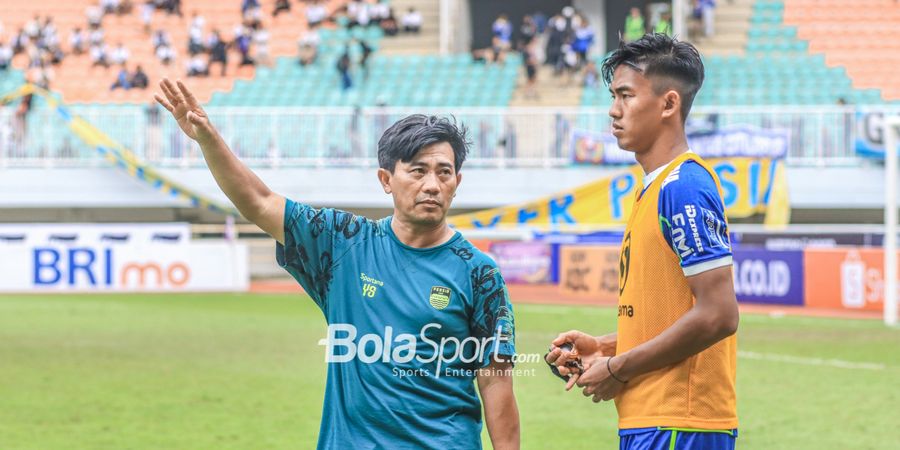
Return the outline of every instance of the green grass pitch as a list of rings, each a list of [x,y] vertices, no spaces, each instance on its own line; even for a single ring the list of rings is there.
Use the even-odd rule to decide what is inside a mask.
[[[322,315],[309,299],[296,295],[221,294],[186,295],[0,295],[0,449],[287,449],[314,448],[318,430],[325,379],[324,348],[316,344],[326,330]],[[741,449],[880,449],[898,445],[900,424],[900,330],[885,328],[880,322],[744,315],[740,327],[738,384]],[[576,392],[566,393],[542,363],[520,364],[518,368],[535,374],[516,377],[515,386],[521,415],[523,448],[617,449],[615,414],[612,403],[594,404]],[[613,308],[516,305],[517,349],[525,353],[542,353],[556,333],[573,328],[599,333],[612,330],[616,321]]]

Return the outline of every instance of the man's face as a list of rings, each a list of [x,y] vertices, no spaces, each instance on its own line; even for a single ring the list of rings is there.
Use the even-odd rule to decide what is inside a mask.
[[[397,161],[393,173],[379,168],[379,177],[386,192],[393,196],[395,211],[406,222],[413,225],[436,226],[443,222],[451,205],[452,199],[461,180],[461,175],[455,172],[453,149],[449,143],[441,142],[422,148],[410,162]]]
[[[631,67],[623,64],[616,68],[610,88],[613,98],[613,102],[609,110],[609,115],[612,119],[612,133],[616,138],[620,148],[637,153],[642,153],[650,149],[660,131],[666,102],[664,96],[655,93],[650,79]]]

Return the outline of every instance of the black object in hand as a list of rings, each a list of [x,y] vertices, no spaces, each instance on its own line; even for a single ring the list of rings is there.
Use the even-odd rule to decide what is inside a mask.
[[[579,357],[575,359],[567,362],[566,361],[565,366],[571,369],[575,369],[580,373],[584,371],[584,368]],[[559,371],[557,366],[549,362],[546,362],[549,366],[552,373],[564,381],[568,381],[571,375],[562,375]],[[560,350],[571,352],[574,348],[573,343],[566,342],[559,346]],[[545,362],[546,360],[546,354],[545,356]]]

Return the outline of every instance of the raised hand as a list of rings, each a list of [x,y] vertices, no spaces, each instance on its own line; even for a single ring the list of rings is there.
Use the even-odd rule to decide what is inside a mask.
[[[215,138],[216,133],[207,115],[194,96],[180,80],[175,83],[165,78],[158,84],[165,97],[154,93],[154,99],[171,113],[184,133],[193,140],[200,142]]]

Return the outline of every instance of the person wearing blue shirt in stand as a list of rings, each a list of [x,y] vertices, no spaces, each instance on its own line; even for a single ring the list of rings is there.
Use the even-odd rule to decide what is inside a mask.
[[[375,221],[333,209],[317,209],[275,194],[229,150],[190,91],[180,82],[164,80],[159,84],[165,96],[154,96],[172,114],[185,134],[199,143],[207,163],[219,186],[243,215],[277,240],[276,259],[301,285],[323,313],[328,325],[326,335],[319,343],[324,346],[328,370],[322,420],[318,440],[318,449],[480,449],[483,411],[493,449],[519,449],[519,417],[512,386],[512,364],[515,353],[513,312],[506,287],[497,265],[447,224],[446,216],[461,179],[460,170],[468,149],[466,130],[446,118],[412,114],[391,126],[378,142],[378,179],[385,193],[393,195],[394,215]]]

